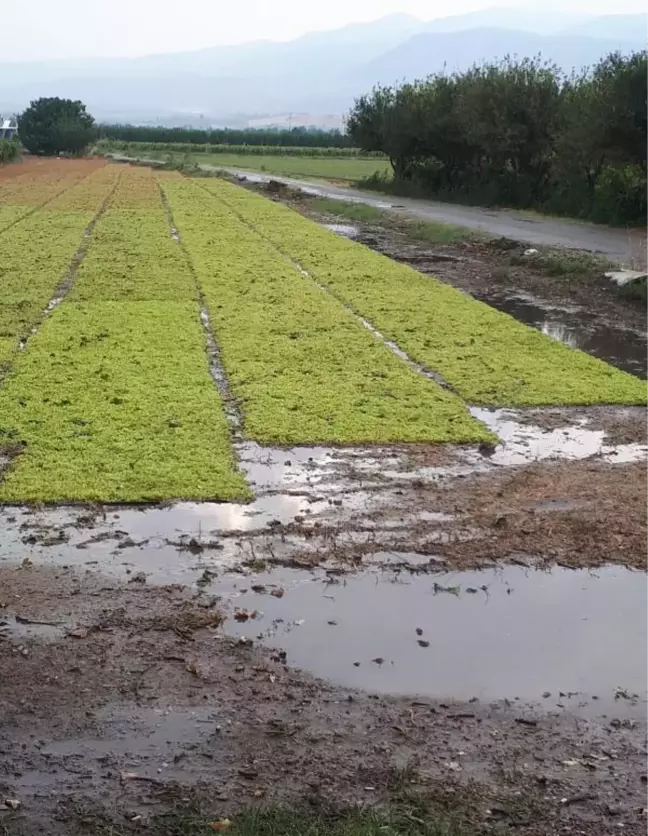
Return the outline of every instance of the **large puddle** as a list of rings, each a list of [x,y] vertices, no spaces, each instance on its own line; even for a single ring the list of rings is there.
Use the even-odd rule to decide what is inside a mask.
[[[592,572],[559,569],[547,572],[511,567],[499,570],[429,575],[382,571],[349,576],[315,574],[289,570],[238,578],[221,578],[208,589],[226,598],[229,617],[224,628],[232,635],[261,640],[286,652],[286,662],[346,686],[384,693],[415,694],[442,699],[493,701],[502,699],[540,704],[547,710],[641,715],[645,714],[646,668],[646,580],[644,574],[612,566]],[[402,559],[412,563],[413,556],[392,555],[395,563]]]
[[[645,334],[606,323],[592,313],[578,307],[568,308],[544,306],[534,297],[519,293],[513,294],[488,293],[477,297],[488,304],[511,315],[516,319],[541,331],[552,338],[597,357],[619,368],[644,378],[647,374],[647,346]]]

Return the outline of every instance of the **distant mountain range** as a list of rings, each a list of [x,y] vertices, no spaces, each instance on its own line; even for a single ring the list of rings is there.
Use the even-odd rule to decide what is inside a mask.
[[[33,98],[56,95],[82,99],[96,118],[105,121],[157,122],[165,124],[236,125],[291,122],[289,113],[299,114],[299,122],[334,124],[353,103],[354,98],[378,83],[412,80],[439,71],[463,70],[477,62],[510,56],[529,57],[539,55],[568,71],[591,65],[612,50],[627,52],[646,48],[648,14],[595,17],[548,10],[533,12],[499,7],[425,22],[407,15],[396,14],[369,23],[355,24],[329,32],[312,32],[290,42],[259,41],[236,46],[224,46],[131,59],[86,59],[0,64],[0,112],[21,111]]]

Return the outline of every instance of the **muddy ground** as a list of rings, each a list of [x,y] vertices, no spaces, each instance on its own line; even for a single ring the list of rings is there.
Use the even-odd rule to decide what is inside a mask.
[[[251,805],[387,806],[404,788],[441,809],[461,812],[477,832],[533,835],[644,833],[646,825],[646,409],[601,407],[471,411],[502,439],[497,446],[418,445],[351,448],[265,448],[244,440],[233,427],[238,459],[257,496],[251,504],[181,503],[157,506],[0,507],[0,834],[12,836],[183,832],[158,829],[155,814],[196,804],[208,820],[230,816]],[[531,294],[547,318],[567,302],[579,311],[579,333],[614,332],[620,340],[605,358],[641,374],[634,341],[642,314],[601,286],[599,295],[524,272],[506,292]],[[477,294],[486,294],[500,265],[503,250],[474,250],[475,244],[422,249],[395,230],[358,228],[352,234],[376,239],[376,246]]]

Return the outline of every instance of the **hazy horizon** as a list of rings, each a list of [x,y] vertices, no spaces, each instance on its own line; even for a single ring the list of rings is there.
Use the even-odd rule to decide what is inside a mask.
[[[311,7],[295,0],[277,0],[272,4],[251,0],[244,5],[220,9],[208,0],[185,0],[181,8],[167,0],[113,0],[109,8],[86,0],[62,0],[55,4],[45,0],[32,0],[31,4],[11,4],[3,12],[3,34],[0,62],[24,62],[59,59],[139,57],[160,53],[196,50],[213,46],[238,45],[260,40],[289,41],[307,33],[341,28],[356,23],[364,23],[399,13],[413,16],[425,21],[497,7],[505,7],[545,16],[551,12],[545,5],[523,1],[498,3],[491,0],[458,0],[450,12],[445,4],[423,0],[387,0],[331,0],[324,6]],[[606,0],[570,0],[560,6],[560,11],[590,17],[599,15],[640,13],[645,11],[643,0],[625,0],[613,4]]]

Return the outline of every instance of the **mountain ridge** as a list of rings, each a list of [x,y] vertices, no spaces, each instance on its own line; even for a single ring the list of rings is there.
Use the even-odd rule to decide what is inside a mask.
[[[410,80],[443,70],[462,70],[479,61],[501,59],[507,54],[530,58],[538,53],[568,70],[592,64],[612,50],[630,51],[644,47],[648,14],[607,16],[537,13],[500,7],[425,21],[398,12],[368,23],[357,23],[326,32],[310,32],[290,41],[256,41],[245,44],[121,59],[98,58],[0,64],[0,112],[21,111],[32,98],[51,95],[82,99],[97,118],[106,121],[164,120],[172,114],[213,124],[225,124],[237,114],[237,125],[247,113],[250,118],[289,112],[341,114],[351,106],[354,98],[378,83],[391,83],[404,78]]]

